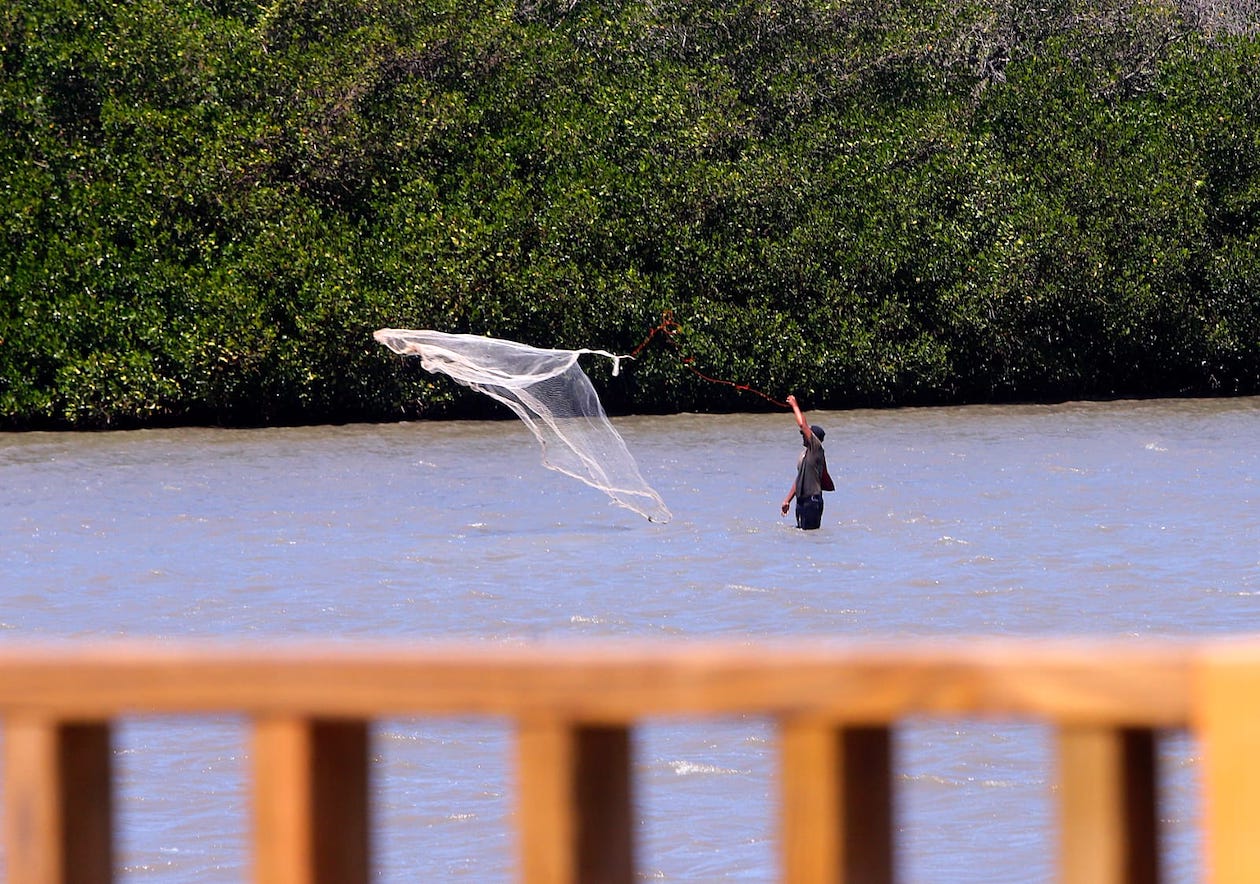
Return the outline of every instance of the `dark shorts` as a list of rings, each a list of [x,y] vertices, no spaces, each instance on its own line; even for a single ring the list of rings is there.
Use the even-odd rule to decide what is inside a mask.
[[[798,498],[795,511],[797,527],[806,530],[818,529],[820,526],[824,507],[822,495],[818,494],[810,497]]]

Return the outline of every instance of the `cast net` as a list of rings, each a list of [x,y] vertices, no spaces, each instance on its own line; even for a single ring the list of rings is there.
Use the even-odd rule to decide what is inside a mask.
[[[374,332],[375,340],[402,355],[420,355],[422,366],[428,371],[448,375],[456,381],[506,404],[518,415],[542,445],[542,464],[605,492],[617,504],[639,513],[654,522],[667,522],[672,516],[661,497],[646,483],[624,441],[608,420],[593,386],[577,362],[584,352],[607,356],[614,361],[613,375],[618,373],[620,357],[602,350],[563,350],[541,349],[508,340],[427,330],[383,329]]]

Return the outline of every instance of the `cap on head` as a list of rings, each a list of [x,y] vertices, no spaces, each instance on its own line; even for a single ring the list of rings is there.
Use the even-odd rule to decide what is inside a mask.
[[[825,438],[825,430],[819,426],[815,425],[811,425],[811,433],[815,436],[822,442]]]

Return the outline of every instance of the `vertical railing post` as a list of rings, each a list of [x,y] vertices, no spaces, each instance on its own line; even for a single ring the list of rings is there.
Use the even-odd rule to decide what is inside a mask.
[[[1253,646],[1236,650],[1228,649],[1208,655],[1199,667],[1193,724],[1202,743],[1203,765],[1205,880],[1218,884],[1252,884],[1260,880],[1260,748],[1260,719],[1255,698],[1260,697],[1260,648]]]
[[[838,884],[842,882],[889,882],[893,880],[892,778],[891,737],[889,728],[847,726],[832,721],[790,716],[780,723],[781,836],[784,880],[806,884]]]
[[[528,716],[518,724],[518,833],[522,880],[534,884],[627,884],[634,879],[633,838],[633,805],[630,764],[631,752],[628,728],[616,726],[591,726],[544,716]]]
[[[369,736],[366,722],[351,720],[314,720],[277,715],[254,722],[255,879],[262,884],[367,884],[370,861],[369,828],[368,759]]]
[[[112,749],[109,724],[101,722],[64,722],[15,714],[6,720],[4,743],[5,765],[7,880],[13,884],[109,884],[113,878]]]
[[[1121,884],[1153,884],[1159,880],[1156,741],[1154,733],[1147,729],[1065,725],[1059,732],[1060,792],[1061,879],[1068,882],[1083,881]]]

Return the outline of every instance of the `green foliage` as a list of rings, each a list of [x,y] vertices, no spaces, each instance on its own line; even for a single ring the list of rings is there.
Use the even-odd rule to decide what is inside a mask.
[[[893,0],[753,0],[570,2],[244,0],[31,0],[0,13],[0,426],[104,427],[176,422],[269,423],[471,414],[479,398],[376,346],[370,331],[387,325],[492,334],[546,346],[633,350],[669,309],[680,324],[671,344],[655,341],[617,378],[594,368],[609,409],[627,411],[758,409],[763,400],[703,381],[681,364],[816,407],[1136,395],[1260,393],[1260,56],[1254,20],[1219,0],[1051,0]]]

